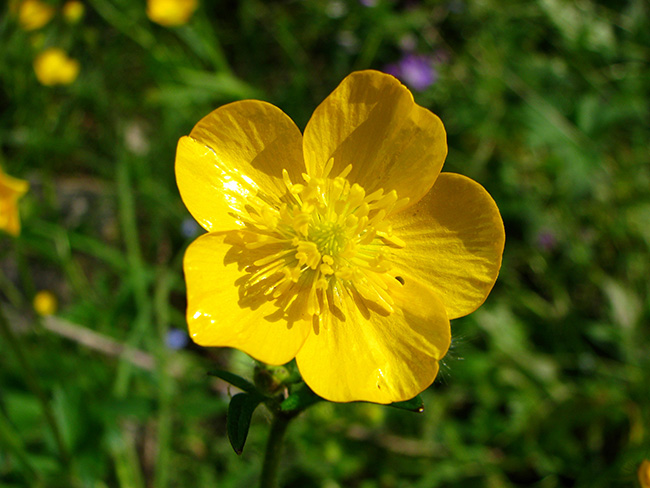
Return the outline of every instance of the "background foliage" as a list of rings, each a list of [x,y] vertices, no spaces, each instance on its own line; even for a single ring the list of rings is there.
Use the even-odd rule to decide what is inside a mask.
[[[0,337],[0,484],[4,487],[249,487],[258,477],[269,416],[256,410],[246,449],[237,458],[225,436],[225,413],[231,393],[225,383],[204,373],[217,365],[251,378],[253,361],[235,351],[169,347],[169,330],[184,330],[184,286],[180,264],[185,247],[198,233],[179,197],[173,175],[175,144],[203,116],[221,104],[241,98],[259,98],[280,106],[303,129],[313,109],[350,71],[367,68],[383,69],[410,51],[430,57],[438,79],[415,96],[417,102],[438,113],[447,127],[450,151],[445,170],[463,173],[482,183],[499,203],[508,235],[502,273],[487,303],[477,313],[452,323],[454,340],[439,380],[423,394],[427,410],[421,415],[368,404],[316,404],[291,424],[281,476],[286,487],[428,488],[433,487],[636,487],[636,466],[650,455],[650,301],[650,171],[648,145],[650,138],[650,21],[645,0],[299,1],[205,1],[186,26],[166,29],[147,20],[144,3],[127,0],[87,0],[85,17],[77,24],[66,24],[59,14],[38,32],[24,32],[5,8],[0,19],[0,164],[9,174],[30,180],[31,190],[21,202],[23,230],[19,237],[0,236],[0,296],[32,369],[21,362],[14,345]],[[44,87],[38,83],[31,64],[38,51],[48,45],[60,45],[82,64],[79,78],[70,86]],[[39,318],[31,308],[34,295],[47,288],[60,300],[54,317]],[[32,383],[48,398],[69,460],[62,455]]]

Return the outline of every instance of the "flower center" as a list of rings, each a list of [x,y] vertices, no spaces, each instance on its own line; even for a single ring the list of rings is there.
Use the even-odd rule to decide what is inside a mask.
[[[365,316],[371,311],[385,315],[394,312],[390,289],[402,284],[387,273],[390,269],[390,248],[403,248],[404,242],[393,236],[386,217],[407,203],[408,199],[399,200],[395,190],[385,193],[381,189],[369,194],[358,184],[351,184],[346,178],[352,168],[348,167],[336,177],[328,177],[333,163],[330,159],[322,177],[316,178],[303,174],[304,183],[293,183],[286,170],[282,172],[287,195],[281,201],[273,202],[259,196],[246,200],[247,215],[241,217],[249,232],[244,233],[245,249],[240,263],[248,274],[241,288],[243,295],[254,300],[273,300],[288,322],[311,318],[317,323],[322,313],[327,310],[341,317],[340,301],[349,298]]]
[[[308,239],[316,244],[317,248],[321,255],[328,255],[332,256],[337,255],[339,251],[343,248],[346,242],[346,235],[344,226],[340,225],[335,222],[325,221],[321,221],[310,226],[308,233]]]

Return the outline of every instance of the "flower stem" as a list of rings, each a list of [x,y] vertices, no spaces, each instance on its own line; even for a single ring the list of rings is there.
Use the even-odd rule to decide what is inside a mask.
[[[264,460],[260,482],[260,488],[275,488],[277,485],[277,476],[283,443],[284,436],[286,432],[289,422],[293,416],[289,416],[281,412],[275,412],[269,435],[267,442]]]

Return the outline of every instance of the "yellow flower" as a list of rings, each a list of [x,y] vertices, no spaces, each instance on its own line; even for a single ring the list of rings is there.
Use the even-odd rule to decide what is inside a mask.
[[[57,298],[51,291],[45,290],[41,290],[34,296],[33,303],[33,307],[37,314],[44,316],[52,315],[56,312],[58,304]]]
[[[63,15],[67,22],[72,24],[76,23],[83,17],[85,10],[83,3],[77,0],[70,0],[64,4],[62,9]]]
[[[638,471],[638,475],[639,481],[641,488],[650,488],[650,460],[644,460],[641,464]]]
[[[150,20],[166,27],[178,26],[187,23],[197,7],[197,0],[148,0],[147,5],[147,14]]]
[[[179,139],[176,160],[176,177],[182,199],[196,220],[209,232],[191,243],[183,260],[188,296],[187,318],[192,339],[203,346],[234,346],[263,362],[280,365],[295,357],[304,381],[322,398],[342,402],[358,400],[385,403],[410,399],[433,383],[450,342],[450,320],[468,314],[483,304],[498,275],[505,238],[502,221],[496,204],[480,184],[458,174],[440,172],[447,153],[446,134],[439,117],[414,103],[412,95],[396,78],[374,71],[362,71],[350,74],[314,112],[303,135],[289,117],[273,105],[252,99],[222,106],[198,122],[189,136]]]
[[[40,29],[50,21],[54,15],[55,11],[54,7],[38,0],[23,0],[14,3],[12,6],[12,10],[18,12],[18,20],[22,28],[28,31]]]
[[[20,222],[17,203],[20,197],[25,194],[29,187],[28,182],[20,179],[14,178],[6,174],[0,168],[0,228],[10,234],[15,236],[20,233]]]
[[[60,84],[69,84],[75,81],[78,75],[80,68],[78,60],[70,59],[62,49],[53,47],[45,50],[38,55],[34,62],[34,68],[37,78],[42,85],[49,86]]]

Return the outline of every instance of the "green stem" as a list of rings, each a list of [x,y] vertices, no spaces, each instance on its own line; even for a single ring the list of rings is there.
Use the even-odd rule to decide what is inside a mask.
[[[133,325],[126,340],[126,344],[131,347],[138,347],[153,321],[153,317],[150,296],[149,296],[145,265],[140,246],[136,213],[136,206],[130,171],[130,162],[123,153],[118,163],[116,171],[117,175],[116,179],[120,221],[125,243],[127,262],[129,266],[129,277],[133,283],[134,295],[137,311]],[[123,357],[118,365],[114,387],[114,394],[119,398],[124,398],[128,394],[129,386],[133,370],[133,365]]]
[[[38,399],[41,405],[47,423],[48,423],[53,434],[63,463],[66,468],[70,469],[70,456],[49,401],[45,393],[36,380],[37,376],[31,364],[28,360],[21,343],[16,336],[13,330],[6,319],[0,301],[0,330],[7,341],[9,345],[9,349],[13,351],[24,374],[25,380],[29,389]]]
[[[269,436],[267,442],[264,460],[260,482],[260,488],[275,488],[277,485],[277,476],[284,436],[292,416],[288,416],[280,412],[275,413]]]

